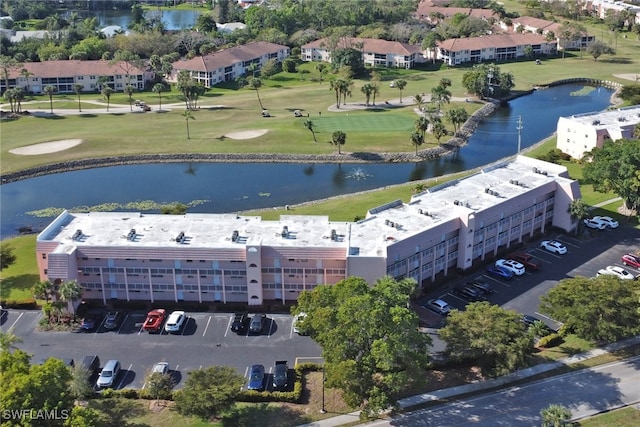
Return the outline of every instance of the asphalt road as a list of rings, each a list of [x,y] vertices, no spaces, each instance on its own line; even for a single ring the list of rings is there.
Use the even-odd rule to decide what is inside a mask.
[[[522,386],[489,393],[409,413],[403,416],[367,424],[367,426],[453,426],[494,427],[541,426],[540,411],[551,404],[559,404],[570,408],[573,418],[582,418],[616,408],[640,402],[640,355],[627,360],[550,378]]]

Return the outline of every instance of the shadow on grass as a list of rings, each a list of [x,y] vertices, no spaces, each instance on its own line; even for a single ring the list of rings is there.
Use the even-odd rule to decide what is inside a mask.
[[[110,115],[115,116],[123,116],[126,114],[124,113],[109,113]]]
[[[94,118],[98,116],[96,114],[88,113],[83,113],[78,115],[80,116],[78,117],[85,118]]]
[[[144,408],[136,400],[132,400],[115,398],[107,398],[105,399],[96,399],[91,401],[91,406],[96,409],[104,413],[109,421],[110,425],[117,426],[143,426],[146,424],[132,424],[127,421],[128,418],[133,418],[145,415]]]
[[[235,427],[240,426],[251,427],[255,426],[266,427],[286,427],[309,423],[311,419],[302,413],[285,406],[270,405],[265,403],[250,405],[239,405],[222,417],[221,424],[224,427]]]
[[[54,114],[48,113],[44,113],[46,114],[34,114],[34,117],[43,118],[49,120],[61,120],[66,119],[66,116],[56,115],[58,114],[52,113]]]
[[[599,62],[607,63],[620,64],[630,64],[633,62],[630,58],[622,57],[610,57],[612,58],[608,58],[600,59]]]
[[[8,299],[11,291],[15,289],[26,290],[30,289],[38,280],[39,282],[39,276],[35,274],[25,274],[16,276],[8,277],[2,280],[2,285],[0,288],[0,298],[4,299]]]

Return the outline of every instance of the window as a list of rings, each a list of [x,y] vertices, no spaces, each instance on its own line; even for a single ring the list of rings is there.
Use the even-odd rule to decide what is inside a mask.
[[[46,259],[47,257],[46,253],[43,253],[42,255],[42,259]]]

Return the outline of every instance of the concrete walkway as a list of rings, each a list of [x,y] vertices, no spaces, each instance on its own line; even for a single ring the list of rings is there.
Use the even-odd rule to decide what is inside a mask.
[[[408,410],[412,407],[430,402],[435,402],[471,393],[478,393],[493,388],[507,386],[511,383],[565,366],[576,364],[595,357],[635,345],[640,344],[640,335],[625,340],[552,362],[532,366],[495,379],[443,389],[402,399],[398,403],[400,408]],[[300,427],[337,427],[359,421],[359,411],[341,415],[298,426]]]

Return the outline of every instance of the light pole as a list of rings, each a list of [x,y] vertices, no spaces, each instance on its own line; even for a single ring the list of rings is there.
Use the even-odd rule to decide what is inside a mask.
[[[320,411],[322,414],[326,413],[325,404],[325,375],[324,366],[322,366],[322,407]]]

